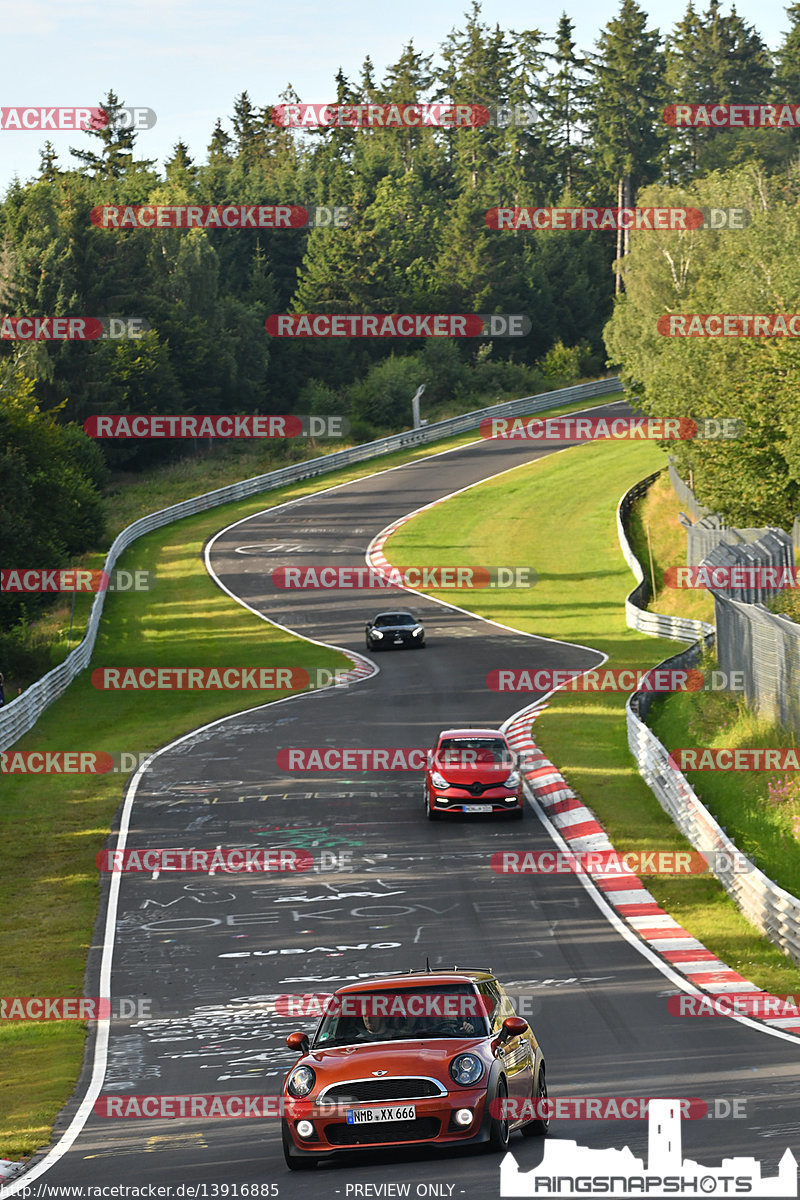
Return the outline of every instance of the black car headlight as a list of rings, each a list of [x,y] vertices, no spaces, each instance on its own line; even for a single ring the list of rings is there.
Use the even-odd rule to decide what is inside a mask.
[[[298,1098],[303,1098],[308,1096],[313,1089],[316,1081],[316,1076],[314,1070],[307,1066],[301,1065],[294,1069],[287,1080],[287,1090],[291,1096]]]
[[[382,639],[384,635],[380,630],[374,628],[370,630],[370,636],[378,639]]]
[[[418,637],[422,635],[424,631],[422,626],[416,626],[412,631],[412,636]]]
[[[456,1056],[450,1064],[449,1070],[451,1076],[457,1084],[464,1086],[472,1085],[479,1081],[484,1073],[485,1067],[481,1058],[473,1054],[466,1053]]]

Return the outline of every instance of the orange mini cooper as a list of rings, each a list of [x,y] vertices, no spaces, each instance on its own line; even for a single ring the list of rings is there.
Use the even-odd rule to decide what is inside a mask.
[[[282,1130],[285,1159],[291,1170],[307,1169],[340,1153],[413,1144],[447,1147],[485,1145],[488,1150],[505,1151],[513,1129],[529,1136],[546,1134],[549,1122],[546,1118],[530,1120],[531,1104],[547,1097],[544,1056],[526,1020],[516,1015],[511,1001],[490,970],[455,969],[377,978],[343,986],[330,997],[313,1038],[302,1032],[290,1033],[286,1044],[300,1056],[284,1080]],[[515,1112],[526,1113],[528,1120],[504,1119]]]

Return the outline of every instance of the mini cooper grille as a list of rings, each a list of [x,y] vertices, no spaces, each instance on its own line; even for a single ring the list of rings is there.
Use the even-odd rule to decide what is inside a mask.
[[[432,1080],[410,1077],[389,1078],[351,1082],[334,1085],[324,1091],[320,1098],[329,1103],[340,1103],[391,1100],[403,1100],[444,1095],[443,1090]]]
[[[330,1144],[343,1146],[427,1140],[438,1136],[441,1128],[441,1121],[433,1116],[406,1121],[389,1122],[372,1125],[367,1124],[361,1125],[334,1124],[325,1127],[325,1136]]]

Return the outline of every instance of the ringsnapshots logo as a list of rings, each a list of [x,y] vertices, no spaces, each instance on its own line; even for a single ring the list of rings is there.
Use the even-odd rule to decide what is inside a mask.
[[[677,231],[681,232],[700,229],[744,229],[750,224],[751,216],[748,210],[741,208],[680,207],[620,208],[611,207],[537,208],[515,207],[511,208],[493,207],[485,213],[485,222],[488,228],[500,231],[522,232],[539,230],[556,231]]]
[[[700,314],[696,313],[678,314],[672,313],[660,315],[656,324],[657,332],[664,337],[733,338],[761,338],[800,337],[800,314],[738,314],[732,313]]]
[[[152,329],[146,319],[139,317],[18,317],[4,316],[0,321],[0,340],[17,341],[81,341],[139,339]]]
[[[481,566],[416,566],[379,569],[365,566],[339,567],[333,565],[296,566],[283,566],[272,569],[270,575],[273,585],[282,590],[362,590],[394,588],[400,587],[415,590],[465,590],[529,588],[536,586],[538,576],[534,568],[517,566],[502,566],[490,568]]]
[[[83,428],[88,437],[102,439],[184,439],[188,438],[255,439],[280,439],[306,437],[336,438],[345,436],[351,426],[345,416],[246,414],[201,415],[182,415],[105,414],[86,418]]]
[[[344,314],[306,313],[302,314],[273,314],[265,320],[265,330],[271,337],[302,338],[415,338],[438,337],[456,338],[465,337],[523,337],[530,333],[533,324],[525,314]]]
[[[662,116],[665,124],[674,128],[764,128],[787,129],[800,127],[800,105],[780,103],[764,104],[719,104],[715,105],[676,103],[667,106],[663,111]]]
[[[116,592],[143,592],[152,590],[156,583],[155,573],[149,570],[114,570],[107,572],[103,570],[81,568],[31,569],[0,569],[0,594],[33,593],[94,593],[103,591]]]

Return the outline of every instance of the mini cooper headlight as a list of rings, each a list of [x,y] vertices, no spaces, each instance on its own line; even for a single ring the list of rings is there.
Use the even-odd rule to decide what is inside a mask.
[[[316,1080],[315,1072],[309,1066],[301,1065],[296,1068],[291,1074],[287,1082],[287,1090],[292,1097],[301,1098],[308,1096],[314,1087]]]
[[[455,1082],[463,1086],[469,1086],[480,1080],[485,1070],[483,1061],[477,1056],[469,1053],[457,1055],[450,1064],[450,1073]]]
[[[449,785],[442,775],[437,771],[433,771],[431,775],[431,782],[434,788],[441,790],[447,789]]]

